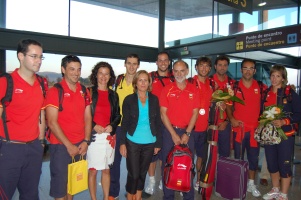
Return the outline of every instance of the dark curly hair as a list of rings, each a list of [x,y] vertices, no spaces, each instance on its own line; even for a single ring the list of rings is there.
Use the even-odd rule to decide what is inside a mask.
[[[91,75],[89,76],[90,82],[93,84],[91,85],[97,86],[97,74],[99,69],[102,68],[108,68],[110,72],[110,79],[107,84],[107,86],[108,88],[114,84],[116,77],[114,71],[112,67],[109,63],[105,62],[101,61],[103,62],[99,62],[93,67]]]

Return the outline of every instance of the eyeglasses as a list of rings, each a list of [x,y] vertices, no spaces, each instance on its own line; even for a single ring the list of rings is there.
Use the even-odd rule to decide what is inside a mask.
[[[252,68],[242,67],[242,70],[247,71],[254,71],[255,69],[256,68]]]
[[[38,59],[43,60],[46,58],[43,56],[39,56],[34,54],[34,55],[23,54],[26,56],[28,56],[34,59],[34,60]]]

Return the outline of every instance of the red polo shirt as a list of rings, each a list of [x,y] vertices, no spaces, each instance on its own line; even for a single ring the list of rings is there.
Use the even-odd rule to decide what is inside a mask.
[[[24,142],[33,140],[37,138],[39,134],[39,122],[40,112],[42,108],[44,100],[43,93],[39,82],[37,77],[33,85],[28,84],[18,73],[18,68],[11,74],[13,81],[13,91],[12,100],[6,108],[7,120],[7,124],[9,136],[11,140],[21,141]],[[6,78],[0,78],[0,100],[4,97],[6,92],[7,84]],[[5,138],[2,120],[0,120],[0,136]]]
[[[160,95],[163,88],[171,83],[172,83],[172,78],[171,80],[172,74],[170,73],[169,72],[167,76],[161,76],[159,79],[159,75],[157,71],[154,71],[150,73],[150,74],[153,80],[152,81],[152,94],[156,95],[159,99],[160,97]]]
[[[84,119],[86,104],[84,95],[81,88],[80,83],[77,83],[76,87],[77,87],[75,92],[69,89],[69,88],[64,78],[61,83],[62,87],[64,91],[64,97],[62,105],[64,111],[59,111],[58,116],[58,122],[65,135],[70,141],[70,142],[74,144],[84,140],[85,134],[85,123]],[[51,87],[48,92],[45,104],[45,107],[51,106],[58,109],[59,105],[59,97],[57,88]],[[51,144],[61,144],[61,142],[53,135],[55,134],[50,134],[50,140],[49,140]],[[88,93],[88,89],[86,92]]]
[[[257,143],[254,139],[254,130],[257,128],[258,124],[258,120],[260,113],[261,96],[260,92],[260,88],[256,80],[253,80],[250,88],[246,88],[243,84],[241,79],[238,84],[238,88],[242,89],[237,91],[236,96],[241,99],[245,101],[245,105],[235,102],[234,105],[234,110],[233,115],[235,119],[240,120],[244,123],[244,132],[250,132],[251,134],[250,142],[252,147],[256,147]],[[233,128],[234,132],[239,132],[238,128]],[[236,137],[239,139],[240,135]],[[243,92],[244,98],[243,98],[242,94]]]
[[[195,131],[202,131],[202,132],[207,130],[208,124],[209,112],[209,108],[211,104],[211,99],[213,91],[210,85],[210,80],[207,78],[204,83],[200,81],[199,80],[197,75],[196,74],[193,78],[199,90],[200,96],[200,109],[198,114],[198,118],[195,125]]]
[[[165,87],[163,89],[160,96],[160,106],[168,108],[167,109],[167,115],[172,125],[178,126],[180,127],[184,127],[188,126],[189,123],[192,116],[192,113],[193,109],[197,108],[197,110],[200,106],[200,96],[199,91],[196,87],[196,86],[186,81],[186,87],[183,91],[177,87],[176,82],[172,83]]]

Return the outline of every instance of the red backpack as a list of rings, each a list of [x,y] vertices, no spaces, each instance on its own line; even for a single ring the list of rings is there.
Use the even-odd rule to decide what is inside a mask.
[[[193,179],[194,173],[193,155],[191,151],[188,147],[187,145],[175,145],[168,154],[164,170],[163,178],[166,188],[174,190],[183,192],[187,192],[190,191],[191,187],[191,180]]]

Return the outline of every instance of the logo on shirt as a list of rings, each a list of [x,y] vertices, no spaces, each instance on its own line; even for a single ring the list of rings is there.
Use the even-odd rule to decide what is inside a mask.
[[[170,94],[170,97],[176,97],[176,94]]]
[[[64,97],[70,97],[70,93],[64,93]]]
[[[254,90],[255,94],[258,94],[258,89],[256,87]]]
[[[191,92],[189,95],[189,99],[192,99],[193,98],[193,94]]]
[[[187,166],[181,163],[180,162],[177,166],[177,169],[184,170],[186,170]]]
[[[84,95],[83,91],[80,91],[82,97],[84,97]]]
[[[19,88],[15,89],[15,93],[23,93],[23,90],[21,89],[17,89]]]

